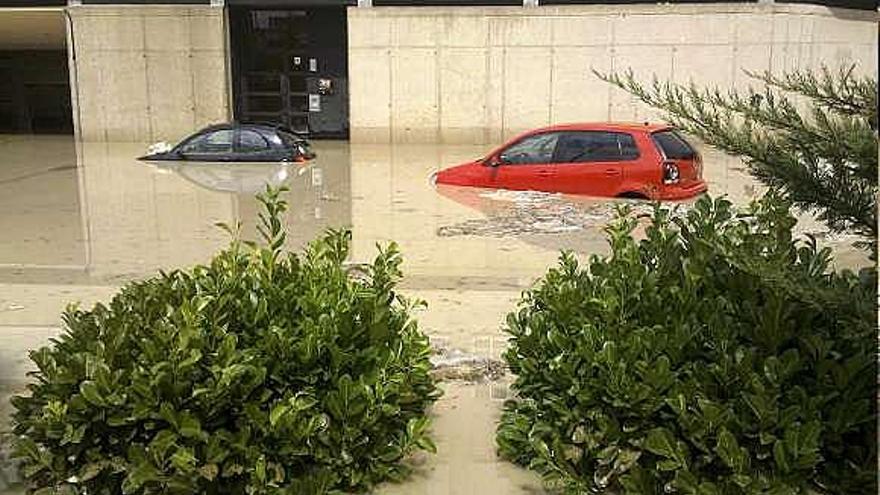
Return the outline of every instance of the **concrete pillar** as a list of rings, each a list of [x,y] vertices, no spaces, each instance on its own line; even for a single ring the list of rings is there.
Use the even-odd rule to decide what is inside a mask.
[[[79,134],[84,140],[152,142],[162,140],[174,141],[206,124],[228,120],[229,114],[224,11],[221,7],[186,5],[176,6],[85,5],[69,7],[72,57],[71,72],[76,74],[75,102],[79,116]]]

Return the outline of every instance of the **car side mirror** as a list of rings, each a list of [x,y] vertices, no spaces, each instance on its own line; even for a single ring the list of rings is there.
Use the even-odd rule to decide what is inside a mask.
[[[509,163],[509,160],[507,156],[503,154],[500,155],[492,156],[485,162],[487,166],[493,167],[497,167],[503,164]]]

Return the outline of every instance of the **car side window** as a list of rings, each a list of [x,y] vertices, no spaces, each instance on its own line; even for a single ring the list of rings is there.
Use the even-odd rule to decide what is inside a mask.
[[[505,164],[533,164],[550,163],[553,157],[557,142],[559,138],[559,133],[545,133],[526,137],[502,151],[501,155]]]
[[[272,145],[283,147],[284,143],[282,139],[279,135],[278,133],[273,133],[266,136]]]
[[[242,129],[240,133],[238,151],[246,153],[263,152],[269,150],[269,145],[265,138],[260,134],[252,130]]]
[[[582,132],[572,132],[564,134],[560,139],[554,159],[555,163],[577,163],[619,161],[632,160],[639,157],[639,152],[634,139],[631,134],[619,132],[586,131]]]
[[[621,160],[634,160],[640,158],[640,153],[635,140],[631,134],[617,133],[621,156]]]
[[[225,129],[203,134],[192,139],[181,147],[181,153],[201,153],[210,154],[231,152],[232,146],[234,131],[230,129]]]

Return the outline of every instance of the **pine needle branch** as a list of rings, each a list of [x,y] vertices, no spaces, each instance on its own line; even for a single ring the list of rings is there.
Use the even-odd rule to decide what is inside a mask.
[[[743,159],[750,173],[762,183],[781,192],[797,207],[814,213],[834,232],[851,232],[866,237],[867,245],[875,246],[877,235],[876,205],[878,174],[876,119],[876,80],[854,77],[853,67],[846,67],[835,73],[824,67],[818,76],[805,72],[794,72],[778,76],[767,73],[750,75],[766,85],[760,90],[750,89],[738,91],[662,82],[654,77],[648,85],[637,81],[632,71],[605,74],[593,71],[598,77],[624,90],[647,104],[660,110],[669,123],[719,149]],[[792,94],[807,98],[810,105],[804,111],[790,98]]]

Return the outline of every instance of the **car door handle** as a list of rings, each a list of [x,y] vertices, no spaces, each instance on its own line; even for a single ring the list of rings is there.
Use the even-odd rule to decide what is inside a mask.
[[[553,172],[550,170],[539,170],[538,172],[537,170],[537,175],[541,177],[549,177],[553,175]]]
[[[606,169],[605,171],[605,175],[610,176],[616,176],[621,174],[620,170],[614,169]]]

